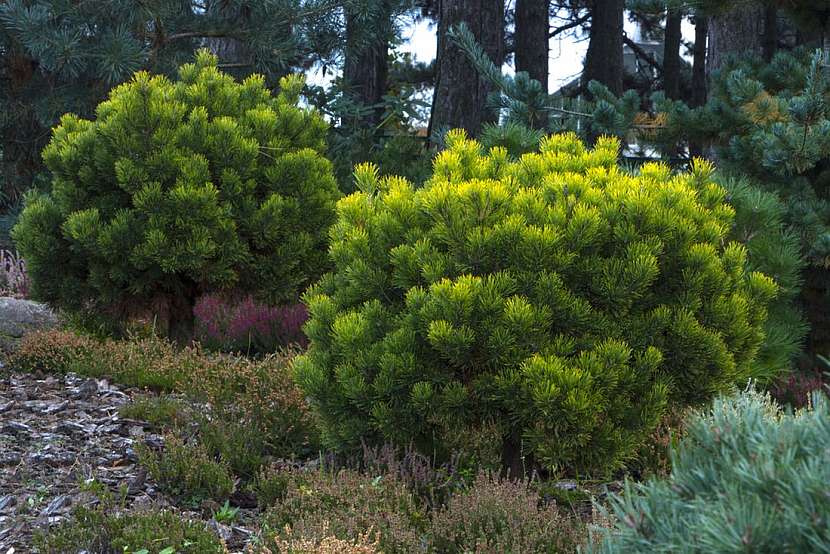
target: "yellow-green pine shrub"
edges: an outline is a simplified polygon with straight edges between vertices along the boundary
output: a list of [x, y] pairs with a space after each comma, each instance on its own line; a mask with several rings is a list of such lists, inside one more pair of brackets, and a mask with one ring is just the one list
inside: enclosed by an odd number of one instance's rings
[[673, 175], [668, 167], [653, 163], [630, 175], [617, 167], [618, 141], [604, 137], [591, 152], [573, 135], [550, 136], [538, 151], [513, 162], [500, 147], [486, 151], [457, 131], [448, 135], [448, 148], [435, 159], [433, 177], [419, 190], [399, 177], [380, 178], [371, 166], [358, 167], [355, 178], [361, 190], [339, 201], [329, 249], [335, 269], [307, 292], [309, 351], [295, 362], [296, 377], [318, 412], [327, 444], [343, 450], [364, 440], [409, 443], [440, 456], [459, 445], [448, 439], [495, 424], [500, 427], [504, 463], [518, 471], [522, 452], [548, 468], [590, 470], [617, 467], [656, 426], [668, 403], [694, 404], [753, 376], [752, 360], [762, 341], [767, 306], [777, 289], [770, 278], [747, 270], [745, 248], [725, 241], [734, 216], [723, 189], [711, 180], [712, 166], [698, 161], [691, 172]]

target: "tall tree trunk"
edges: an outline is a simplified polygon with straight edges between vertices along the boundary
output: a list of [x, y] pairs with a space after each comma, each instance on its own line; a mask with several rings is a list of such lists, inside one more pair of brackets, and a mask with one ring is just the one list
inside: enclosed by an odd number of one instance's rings
[[[691, 107], [700, 107], [706, 104], [708, 93], [708, 84], [706, 64], [707, 60], [707, 42], [709, 31], [709, 18], [700, 12], [696, 12], [694, 17], [695, 25], [695, 39], [693, 51], [692, 86], [691, 103]], [[702, 157], [704, 152], [704, 145], [690, 141], [689, 148], [691, 157]]]
[[679, 99], [680, 95], [681, 65], [680, 50], [682, 38], [682, 25], [683, 15], [681, 10], [677, 9], [668, 9], [667, 12], [664, 47], [663, 66], [663, 76], [665, 93], [667, 97], [674, 100]]
[[[391, 11], [390, 0], [379, 0], [378, 12], [369, 25], [367, 41], [362, 37], [367, 31], [366, 27], [367, 23], [351, 10], [346, 11], [346, 23], [347, 47], [344, 65], [344, 84], [356, 102], [365, 106], [378, 106], [387, 92], [389, 39], [391, 32]], [[383, 108], [377, 107], [358, 123], [377, 127], [383, 114]]]
[[547, 93], [548, 89], [549, 61], [549, 0], [516, 0], [515, 17], [515, 45], [516, 71], [526, 71], [530, 77], [540, 82]]
[[429, 128], [430, 135], [454, 128], [464, 128], [473, 136], [478, 133], [483, 123], [496, 121], [497, 115], [486, 108], [487, 97], [493, 89], [492, 85], [479, 75], [462, 50], [452, 43], [446, 33], [452, 26], [465, 22], [480, 45], [497, 66], [501, 66], [504, 58], [504, 0], [439, 0], [436, 69], [436, 79]]
[[707, 77], [707, 42], [709, 31], [709, 18], [698, 11], [695, 15], [695, 41], [693, 51], [692, 86], [692, 94], [691, 103], [692, 107], [700, 107], [706, 103], [708, 86]]
[[778, 9], [774, 6], [767, 6], [764, 12], [763, 56], [765, 61], [770, 62], [778, 49], [779, 38], [778, 19]]
[[583, 88], [592, 80], [600, 82], [610, 89], [614, 94], [619, 95], [623, 93], [623, 75], [624, 71], [623, 56], [623, 27], [625, 0], [594, 0], [591, 12], [592, 20], [589, 44], [583, 74]]
[[731, 11], [725, 14], [715, 16], [710, 19], [709, 40], [709, 48], [707, 64], [708, 73], [711, 79], [712, 73], [720, 69], [728, 57], [732, 55], [751, 55], [762, 56], [764, 52], [764, 32], [766, 15], [764, 6], [757, 2], [753, 4], [742, 4], [740, 8]]
[[[228, 37], [211, 37], [203, 40], [203, 44], [217, 56], [220, 64], [228, 64], [232, 68], [240, 64], [245, 71], [253, 61], [253, 54], [246, 43], [236, 38]], [[233, 21], [240, 27], [248, 27], [251, 17], [250, 8], [244, 5], [236, 6], [230, 6], [226, 1], [215, 0], [207, 3], [207, 10], [212, 16], [226, 18]]]

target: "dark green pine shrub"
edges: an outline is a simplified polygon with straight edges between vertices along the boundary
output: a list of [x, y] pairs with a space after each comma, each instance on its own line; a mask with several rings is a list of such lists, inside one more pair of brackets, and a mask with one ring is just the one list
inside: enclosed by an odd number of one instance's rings
[[335, 269], [307, 292], [309, 351], [295, 362], [296, 377], [318, 412], [327, 444], [342, 449], [367, 441], [412, 442], [424, 452], [443, 456], [494, 424], [502, 443], [503, 463], [518, 472], [525, 454], [550, 469], [595, 470], [618, 466], [656, 425], [669, 401], [683, 405], [701, 402], [755, 375], [753, 359], [762, 342], [766, 308], [777, 289], [771, 278], [747, 270], [745, 247], [725, 240], [735, 217], [722, 188], [711, 181], [712, 166], [699, 161], [691, 173], [673, 175], [664, 165], [648, 164], [634, 176], [617, 167], [618, 141], [604, 137], [591, 152], [572, 134], [544, 139], [539, 151], [512, 162], [504, 148], [487, 152], [457, 131], [448, 136], [448, 148], [435, 159], [433, 177], [419, 190], [399, 177], [378, 178], [372, 166], [359, 167], [355, 175], [361, 191], [339, 201], [337, 223], [332, 227], [330, 252]]
[[798, 301], [803, 279], [802, 275], [806, 262], [801, 253], [799, 236], [785, 223], [787, 208], [776, 194], [763, 190], [744, 179], [726, 179], [717, 179], [727, 191], [727, 199], [735, 209], [735, 218], [729, 238], [745, 245], [747, 249], [749, 267], [773, 278], [778, 286], [778, 294], [768, 308], [768, 318], [764, 329], [765, 339], [756, 357], [755, 364], [757, 371], [755, 376], [761, 383], [768, 384], [786, 370], [801, 353], [808, 327]]
[[694, 416], [688, 424], [685, 437], [673, 454], [673, 469], [669, 478], [628, 486], [624, 495], [611, 498], [616, 524], [612, 529], [598, 529], [593, 551], [609, 553], [698, 552], [772, 552], [789, 553], [828, 552], [830, 543], [830, 495], [826, 492], [830, 478], [830, 409], [825, 395], [816, 392], [813, 409], [785, 415], [768, 396], [750, 391], [731, 398], [717, 400], [710, 411]]
[[202, 50], [194, 63], [182, 66], [177, 81], [140, 72], [129, 82], [114, 89], [90, 122], [70, 114], [63, 117], [42, 157], [53, 177], [51, 194], [30, 197], [13, 234], [28, 264], [34, 296], [66, 309], [114, 308], [155, 316], [158, 325], [176, 335], [191, 331], [195, 298], [205, 292], [233, 288], [258, 292], [262, 300], [275, 305], [293, 299], [326, 269], [325, 239], [339, 194], [330, 164], [323, 156], [327, 125], [318, 113], [297, 106], [303, 82], [299, 77], [283, 77], [279, 94], [272, 97], [261, 76], [251, 76], [240, 83], [218, 70], [216, 57]]

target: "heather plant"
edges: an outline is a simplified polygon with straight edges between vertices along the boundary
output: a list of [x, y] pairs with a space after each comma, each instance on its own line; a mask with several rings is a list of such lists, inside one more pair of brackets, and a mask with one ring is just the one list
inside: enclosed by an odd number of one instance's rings
[[826, 377], [818, 371], [807, 372], [806, 371], [792, 373], [785, 376], [771, 386], [769, 390], [773, 398], [781, 404], [796, 408], [803, 408], [808, 405], [814, 392], [824, 390], [827, 385]]
[[234, 479], [229, 467], [223, 461], [214, 459], [202, 445], [196, 442], [188, 442], [172, 434], [166, 434], [163, 449], [157, 451], [142, 443], [136, 444], [139, 460], [162, 491], [192, 506], [197, 506], [204, 500], [222, 501], [230, 497], [234, 490]]
[[272, 508], [266, 511], [263, 521], [264, 546], [272, 548], [284, 541], [299, 540], [318, 541], [328, 536], [347, 541], [355, 540], [369, 531], [375, 533], [379, 552], [408, 554], [427, 551], [423, 537], [428, 525], [425, 512], [413, 494], [401, 483], [392, 478], [373, 477], [346, 469], [334, 472], [326, 470], [307, 471], [293, 470], [284, 493]]
[[190, 406], [182, 399], [164, 395], [147, 395], [132, 398], [131, 402], [120, 407], [118, 413], [120, 417], [145, 422], [159, 429], [167, 429], [182, 428], [192, 419]]
[[203, 438], [211, 451], [221, 456], [242, 476], [252, 479], [264, 456], [280, 458], [296, 458], [316, 454], [319, 441], [315, 422], [302, 393], [293, 381], [289, 365], [294, 353], [288, 352], [268, 356], [259, 360], [233, 356], [218, 356], [205, 363], [192, 367], [176, 387], [191, 398], [205, 403], [210, 407], [203, 417]]
[[813, 396], [813, 407], [787, 414], [767, 396], [750, 390], [739, 395], [716, 400], [712, 408], [697, 414], [687, 422], [686, 434], [672, 455], [672, 471], [668, 478], [627, 485], [624, 495], [610, 498], [616, 523], [612, 529], [595, 528], [595, 543], [589, 551], [613, 553], [692, 552], [827, 552], [830, 544], [830, 496], [826, 493], [830, 475], [830, 410], [827, 397], [819, 392]]
[[0, 296], [8, 296], [22, 298], [27, 298], [29, 291], [29, 280], [25, 263], [19, 254], [6, 250], [0, 249]]
[[194, 313], [196, 320], [196, 339], [207, 348], [227, 352], [243, 352], [249, 354], [260, 354], [272, 352], [289, 345], [294, 344], [305, 346], [308, 341], [302, 331], [302, 326], [307, 319], [307, 310], [303, 304], [294, 304], [283, 306], [270, 306], [258, 302], [252, 295], [237, 300], [221, 295], [215, 294], [204, 296], [198, 300], [194, 308]]
[[[41, 372], [55, 374], [63, 374], [83, 368], [89, 367], [97, 357], [98, 345], [97, 341], [88, 337], [61, 330], [49, 330], [47, 331], [35, 331], [24, 336], [19, 347], [9, 358], [8, 363], [10, 367], [18, 371], [29, 372]], [[77, 373], [87, 374], [83, 370]]]
[[354, 538], [346, 540], [327, 535], [328, 527], [323, 525], [321, 537], [296, 537], [290, 527], [286, 529], [282, 536], [274, 537], [272, 546], [274, 550], [263, 548], [259, 554], [270, 554], [274, 552], [289, 554], [379, 554], [384, 551], [379, 549], [379, 542], [370, 529]]
[[666, 165], [647, 164], [635, 174], [617, 167], [618, 141], [603, 137], [591, 152], [572, 134], [543, 139], [539, 151], [512, 161], [503, 147], [485, 151], [456, 130], [447, 136], [448, 148], [435, 158], [433, 177], [420, 189], [398, 177], [381, 177], [370, 165], [356, 169], [359, 191], [338, 202], [338, 222], [332, 227], [330, 253], [335, 268], [307, 292], [309, 350], [294, 363], [296, 378], [320, 417], [325, 444], [347, 451], [363, 442], [413, 444], [423, 453], [446, 459], [461, 438], [494, 426], [502, 463], [516, 475], [539, 464], [559, 471], [600, 471], [619, 466], [656, 427], [670, 402], [681, 406], [699, 403], [755, 375], [754, 358], [763, 342], [767, 307], [777, 290], [771, 278], [748, 268], [746, 247], [727, 240], [735, 215], [707, 162], [697, 161], [690, 173], [673, 174]]
[[70, 311], [86, 309], [113, 310], [127, 316], [152, 316], [159, 330], [182, 340], [190, 340], [193, 329], [193, 305], [201, 294], [233, 288], [255, 292], [262, 301], [275, 305], [295, 301], [302, 290], [325, 270], [327, 263], [324, 245], [338, 193], [330, 162], [323, 157], [327, 124], [316, 111], [298, 106], [303, 79], [294, 75], [281, 79], [279, 94], [272, 96], [262, 76], [252, 76], [239, 83], [218, 69], [216, 56], [200, 50], [194, 62], [180, 67], [178, 81], [139, 71], [132, 80], [111, 90], [108, 100], [98, 106], [94, 121], [65, 114], [42, 155], [53, 179], [50, 194], [31, 194], [12, 234], [28, 264], [33, 296]]
[[432, 546], [434, 551], [449, 554], [463, 554], [471, 552], [478, 554], [487, 554], [544, 552], [553, 554], [575, 552], [584, 537], [584, 528], [578, 518], [570, 518], [561, 514], [553, 504], [541, 505], [539, 496], [524, 480], [508, 480], [489, 474], [481, 473], [469, 488], [451, 497], [445, 506], [434, 514], [431, 530]]
[[400, 448], [389, 443], [374, 447], [364, 444], [357, 464], [367, 475], [382, 476], [387, 479], [391, 478], [407, 487], [430, 509], [434, 509], [442, 505], [454, 493], [470, 485], [474, 478], [478, 467], [486, 466], [481, 461], [459, 453], [454, 454], [450, 460], [440, 464], [411, 447]]

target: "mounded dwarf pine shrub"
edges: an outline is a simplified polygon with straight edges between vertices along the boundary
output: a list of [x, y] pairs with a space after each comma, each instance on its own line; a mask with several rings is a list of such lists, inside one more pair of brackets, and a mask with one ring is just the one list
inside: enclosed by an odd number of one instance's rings
[[272, 96], [261, 76], [253, 75], [240, 83], [217, 69], [217, 59], [206, 51], [199, 52], [194, 63], [181, 66], [178, 81], [141, 72], [129, 82], [115, 88], [91, 121], [65, 114], [42, 156], [53, 177], [51, 194], [30, 197], [13, 234], [28, 265], [34, 297], [71, 310], [93, 307], [119, 307], [155, 315], [162, 329], [187, 336], [192, 329], [194, 301], [200, 294], [232, 287], [255, 292], [271, 305], [293, 300], [326, 269], [325, 239], [339, 194], [330, 163], [324, 158], [326, 125], [319, 113], [297, 106], [303, 79], [293, 76], [281, 79], [279, 95]]
[[311, 317], [305, 331], [312, 342], [307, 353], [294, 363], [297, 379], [319, 413], [328, 444], [347, 449], [362, 440], [413, 443], [423, 451], [443, 455], [490, 424], [499, 426], [505, 465], [518, 472], [523, 454], [550, 468], [583, 470], [615, 467], [655, 428], [668, 402], [694, 404], [753, 376], [752, 360], [762, 341], [767, 305], [777, 291], [770, 278], [747, 270], [745, 248], [725, 241], [735, 212], [724, 200], [726, 192], [711, 180], [712, 166], [698, 161], [692, 172], [673, 176], [666, 165], [648, 164], [635, 176], [617, 168], [618, 142], [604, 138], [589, 152], [574, 135], [551, 136], [543, 141], [539, 151], [512, 162], [500, 147], [486, 152], [458, 131], [448, 135], [448, 148], [435, 159], [433, 177], [420, 189], [397, 177], [380, 178], [370, 165], [355, 172], [360, 191], [338, 202], [338, 222], [332, 227], [330, 253], [335, 269], [305, 294]]
[[717, 400], [710, 411], [696, 415], [688, 423], [685, 437], [673, 454], [672, 473], [668, 479], [651, 481], [628, 487], [624, 495], [611, 498], [616, 524], [613, 529], [598, 529], [594, 552], [617, 553], [689, 552], [827, 552], [830, 544], [830, 447], [830, 410], [826, 396], [816, 392], [812, 409], [786, 414], [767, 396], [750, 391], [734, 397]]

